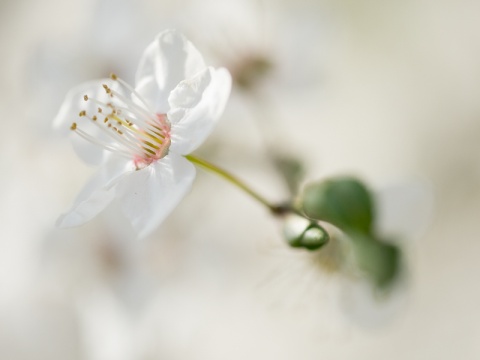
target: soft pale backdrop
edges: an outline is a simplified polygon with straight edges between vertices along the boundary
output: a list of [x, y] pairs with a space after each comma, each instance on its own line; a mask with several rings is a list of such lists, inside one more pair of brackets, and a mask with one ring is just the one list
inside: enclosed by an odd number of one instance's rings
[[[137, 360], [150, 359], [477, 359], [480, 353], [480, 329], [478, 272], [480, 195], [480, 26], [478, 22], [480, 3], [466, 0], [354, 1], [196, 1], [113, 1], [5, 0], [0, 3], [0, 121], [3, 137], [0, 143], [0, 358], [16, 360], [39, 359]], [[282, 244], [280, 225], [248, 197], [212, 175], [200, 172], [193, 190], [155, 234], [143, 242], [133, 241], [133, 233], [115, 208], [82, 228], [60, 231], [53, 228], [56, 217], [66, 209], [92, 170], [80, 163], [67, 142], [52, 131], [50, 124], [67, 90], [80, 82], [115, 72], [130, 81], [142, 50], [161, 29], [177, 27], [198, 46], [210, 63], [229, 67], [235, 74], [249, 64], [267, 64], [268, 72], [260, 71], [243, 88], [236, 86], [222, 121], [199, 153], [238, 174], [273, 200], [281, 200], [287, 192], [269, 160], [270, 149], [302, 158], [308, 164], [308, 180], [332, 174], [355, 173], [379, 189], [406, 182], [425, 190], [419, 204], [398, 214], [399, 223], [406, 223], [416, 211], [433, 203], [433, 214], [418, 211], [420, 224], [430, 223], [406, 244], [409, 266], [409, 283], [396, 312], [376, 326], [357, 322], [342, 309], [340, 278], [311, 266], [302, 253], [291, 251]]]

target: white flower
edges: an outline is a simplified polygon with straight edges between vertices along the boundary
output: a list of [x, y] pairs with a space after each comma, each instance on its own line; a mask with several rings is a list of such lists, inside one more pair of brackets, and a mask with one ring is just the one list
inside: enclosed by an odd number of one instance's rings
[[168, 30], [161, 33], [144, 51], [136, 75], [135, 89], [113, 74], [110, 78], [83, 84], [69, 92], [54, 122], [55, 127], [70, 131], [73, 146], [80, 157], [89, 163], [101, 165], [100, 169], [80, 193], [69, 211], [58, 219], [57, 226], [66, 227], [81, 225], [94, 217], [115, 199], [140, 236], [146, 236], [169, 214], [190, 188], [195, 176], [195, 168], [184, 156], [196, 149], [207, 137], [223, 111], [231, 89], [231, 77], [227, 70], [207, 67], [200, 53], [184, 36], [173, 30]]

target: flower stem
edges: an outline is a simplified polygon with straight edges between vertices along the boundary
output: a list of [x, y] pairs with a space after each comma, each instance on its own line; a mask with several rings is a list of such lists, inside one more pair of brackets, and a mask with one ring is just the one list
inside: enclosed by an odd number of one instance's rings
[[205, 160], [193, 155], [186, 155], [185, 158], [197, 165], [205, 169], [218, 175], [229, 182], [242, 190], [266, 207], [275, 215], [282, 215], [290, 211], [291, 211], [290, 207], [281, 205], [276, 205], [271, 203], [245, 183], [244, 182], [225, 170]]

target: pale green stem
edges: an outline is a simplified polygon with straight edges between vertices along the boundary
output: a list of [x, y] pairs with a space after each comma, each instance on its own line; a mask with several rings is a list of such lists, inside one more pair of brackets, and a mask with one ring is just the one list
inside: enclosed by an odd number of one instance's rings
[[235, 176], [223, 169], [205, 160], [193, 155], [186, 155], [185, 158], [197, 165], [205, 169], [218, 175], [229, 182], [242, 190], [266, 207], [273, 213], [277, 215], [281, 215], [288, 212], [292, 210], [288, 207], [273, 204], [267, 200], [262, 196], [255, 191], [249, 186]]

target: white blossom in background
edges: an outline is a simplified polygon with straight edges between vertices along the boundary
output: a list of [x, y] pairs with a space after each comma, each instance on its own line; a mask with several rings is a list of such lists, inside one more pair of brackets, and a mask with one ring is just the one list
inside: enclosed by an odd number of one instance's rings
[[385, 292], [377, 291], [365, 280], [360, 277], [350, 274], [342, 279], [340, 303], [341, 307], [350, 320], [362, 326], [377, 326], [385, 324], [392, 320], [398, 312], [407, 305], [408, 296], [409, 268], [409, 244], [412, 240], [419, 239], [426, 230], [431, 221], [434, 201], [431, 189], [427, 184], [412, 182], [387, 187], [378, 191], [375, 198], [376, 202], [376, 231], [381, 235], [382, 240], [396, 244], [404, 251], [400, 276], [392, 288]]
[[[320, 82], [325, 55], [328, 45], [326, 33], [328, 33], [329, 24], [317, 8], [305, 6], [299, 7], [297, 3], [283, 2], [228, 0], [220, 3], [213, 0], [199, 2], [193, 2], [189, 9], [185, 10], [187, 14], [195, 14], [198, 20], [185, 22], [184, 28], [191, 29], [192, 35], [210, 52], [211, 56], [229, 68], [238, 88], [251, 95], [266, 96], [268, 100], [285, 101], [293, 102], [300, 99], [302, 94], [317, 90]], [[201, 32], [195, 31], [198, 27], [202, 28]]]
[[69, 92], [54, 122], [54, 126], [66, 132], [70, 129], [73, 146], [80, 157], [88, 163], [101, 165], [100, 170], [79, 194], [72, 208], [58, 220], [57, 225], [61, 227], [77, 226], [89, 221], [115, 199], [119, 203], [122, 210], [140, 236], [146, 236], [169, 214], [190, 188], [195, 176], [195, 167], [183, 157], [195, 150], [207, 137], [223, 111], [230, 92], [231, 78], [227, 70], [207, 67], [200, 53], [184, 36], [173, 30], [168, 30], [161, 33], [145, 50], [136, 74], [135, 89], [116, 76], [83, 84]]

